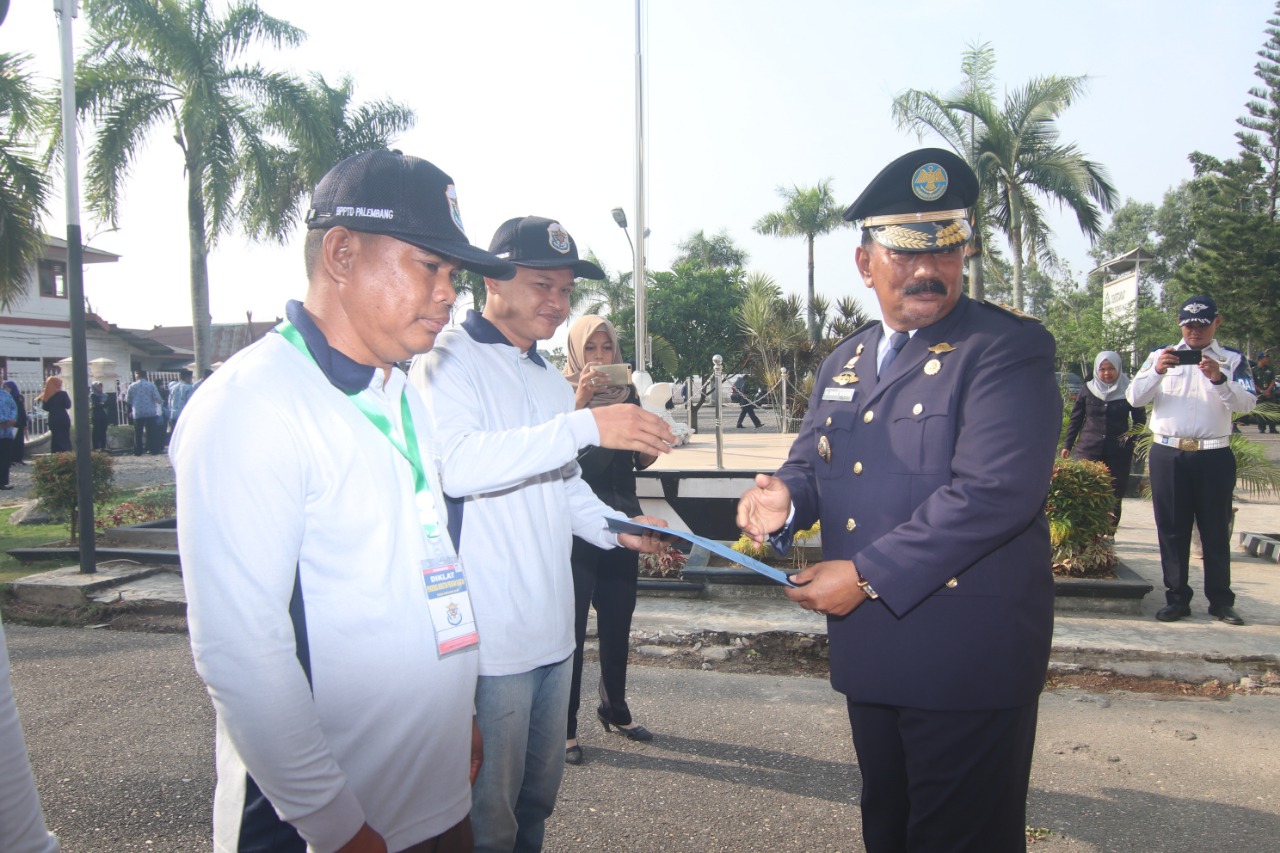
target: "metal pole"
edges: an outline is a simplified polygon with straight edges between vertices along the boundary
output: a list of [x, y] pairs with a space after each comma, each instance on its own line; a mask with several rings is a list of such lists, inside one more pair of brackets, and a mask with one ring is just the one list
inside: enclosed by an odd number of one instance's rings
[[788, 372], [787, 368], [781, 367], [781, 410], [780, 414], [781, 422], [781, 434], [788, 434], [788, 418], [787, 397], [787, 390]]
[[645, 251], [646, 246], [645, 207], [643, 59], [641, 20], [641, 0], [635, 0], [635, 33], [636, 37], [635, 72], [636, 117], [635, 121], [636, 195], [636, 221], [634, 225], [636, 236], [633, 247], [634, 259], [633, 283], [635, 290], [635, 325], [636, 371], [648, 379], [647, 368], [650, 362], [650, 356], [647, 345]]
[[724, 469], [723, 456], [722, 392], [723, 364], [722, 355], [716, 354], [713, 358], [713, 373], [714, 377], [713, 388], [715, 407], [716, 429], [716, 467], [719, 471]]
[[89, 389], [84, 307], [82, 238], [80, 220], [74, 60], [72, 36], [72, 19], [77, 15], [76, 0], [55, 0], [55, 9], [60, 25], [62, 73], [62, 107], [68, 258], [67, 272], [71, 338], [73, 419], [75, 438], [80, 571], [87, 574], [96, 572]]

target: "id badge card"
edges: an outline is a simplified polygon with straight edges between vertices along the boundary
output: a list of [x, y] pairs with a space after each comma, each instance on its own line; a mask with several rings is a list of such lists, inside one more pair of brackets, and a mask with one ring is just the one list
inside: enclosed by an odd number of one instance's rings
[[479, 642], [477, 627], [464, 573], [459, 558], [453, 555], [421, 561], [421, 570], [428, 602], [428, 609], [435, 637], [438, 657], [442, 658], [477, 647]]

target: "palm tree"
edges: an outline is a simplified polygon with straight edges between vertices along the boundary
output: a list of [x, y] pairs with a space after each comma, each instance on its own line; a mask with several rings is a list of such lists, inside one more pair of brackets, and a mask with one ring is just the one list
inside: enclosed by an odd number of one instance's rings
[[40, 224], [50, 190], [44, 167], [35, 156], [35, 132], [45, 106], [24, 66], [30, 57], [0, 52], [0, 309], [8, 309], [24, 292], [31, 269], [44, 252], [44, 237]]
[[[967, 50], [964, 66], [967, 81], [949, 96], [911, 89], [895, 98], [892, 112], [900, 128], [910, 128], [922, 136], [927, 129], [939, 135], [972, 166], [979, 179], [981, 201], [975, 208], [979, 236], [988, 220], [1005, 234], [1012, 252], [1014, 307], [1023, 308], [1023, 269], [1029, 258], [1038, 257], [1047, 264], [1056, 264], [1039, 196], [1074, 211], [1081, 231], [1094, 240], [1101, 234], [1101, 213], [1113, 210], [1118, 196], [1103, 166], [1088, 159], [1076, 145], [1060, 143], [1056, 119], [1086, 90], [1087, 76], [1033, 78], [1025, 86], [1006, 95], [1002, 104], [997, 103], [990, 77], [995, 55], [987, 44]], [[981, 277], [971, 275], [971, 287], [981, 288]]]
[[725, 229], [710, 237], [706, 237], [704, 230], [699, 230], [680, 242], [677, 246], [680, 253], [672, 262], [673, 267], [687, 263], [692, 263], [706, 268], [719, 267], [732, 268], [745, 266], [749, 258], [748, 254], [735, 244]]
[[787, 201], [782, 210], [767, 214], [754, 224], [754, 230], [761, 234], [787, 237], [802, 236], [806, 239], [808, 254], [808, 329], [810, 341], [817, 344], [819, 332], [814, 311], [815, 284], [814, 279], [814, 242], [816, 237], [830, 232], [846, 224], [830, 189], [830, 178], [812, 187], [802, 188], [797, 185], [791, 188], [779, 187], [778, 194]]
[[607, 317], [614, 323], [620, 313], [634, 305], [634, 289], [631, 284], [633, 272], [624, 270], [615, 274], [589, 249], [584, 258], [599, 266], [607, 278], [600, 280], [582, 279], [577, 282], [571, 298], [571, 315], [600, 314]]
[[[353, 102], [355, 85], [350, 76], [344, 76], [337, 86], [331, 86], [321, 74], [313, 73], [307, 87], [307, 115], [317, 119], [316, 133], [291, 134], [289, 144], [252, 149], [254, 155], [269, 158], [261, 164], [243, 164], [247, 172], [262, 176], [261, 180], [247, 187], [242, 202], [241, 218], [249, 235], [283, 241], [290, 233], [312, 189], [335, 164], [348, 157], [368, 151], [386, 149], [397, 135], [412, 128], [417, 120], [414, 111], [403, 104], [387, 99], [357, 105]], [[271, 127], [292, 127], [294, 104], [268, 105], [264, 118]]]
[[[262, 11], [252, 0], [242, 0], [219, 17], [205, 0], [86, 0], [85, 7], [91, 32], [86, 56], [76, 75], [78, 111], [98, 122], [97, 135], [88, 154], [85, 197], [90, 207], [113, 226], [117, 224], [124, 184], [150, 133], [164, 128], [183, 151], [186, 182], [195, 362], [199, 373], [209, 366], [211, 345], [207, 254], [244, 210], [237, 198], [260, 182], [271, 186], [274, 176], [263, 172], [278, 166], [269, 133], [322, 148], [328, 136], [322, 118], [311, 111], [312, 99], [305, 86], [294, 78], [242, 61], [243, 55], [261, 41], [275, 47], [296, 45], [305, 37], [301, 30]], [[288, 125], [277, 124], [286, 115]]]

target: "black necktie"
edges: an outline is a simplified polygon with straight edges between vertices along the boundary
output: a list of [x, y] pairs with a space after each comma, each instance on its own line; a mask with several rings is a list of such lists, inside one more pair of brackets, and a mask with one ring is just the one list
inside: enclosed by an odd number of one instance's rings
[[909, 334], [905, 332], [894, 332], [889, 338], [890, 346], [884, 356], [878, 372], [880, 376], [884, 376], [888, 371], [889, 368], [909, 339]]

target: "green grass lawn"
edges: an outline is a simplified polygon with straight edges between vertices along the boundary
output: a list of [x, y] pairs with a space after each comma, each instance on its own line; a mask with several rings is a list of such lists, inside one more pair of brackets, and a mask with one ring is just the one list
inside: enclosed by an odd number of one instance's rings
[[48, 543], [67, 540], [69, 536], [68, 524], [27, 525], [14, 525], [9, 523], [9, 517], [18, 507], [0, 510], [0, 583], [7, 583], [30, 574], [54, 568], [67, 561], [44, 561], [32, 563], [23, 563], [5, 553], [10, 549], [32, 547]]
[[[39, 525], [14, 525], [9, 523], [9, 518], [18, 507], [0, 509], [0, 584], [5, 584], [28, 575], [75, 563], [65, 558], [57, 560], [26, 563], [9, 556], [7, 551], [11, 549], [32, 547], [53, 543], [67, 542], [70, 537], [69, 525], [63, 523]], [[142, 490], [129, 490], [122, 492], [99, 508], [98, 513], [104, 514], [117, 505], [130, 501]]]

